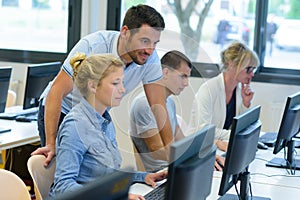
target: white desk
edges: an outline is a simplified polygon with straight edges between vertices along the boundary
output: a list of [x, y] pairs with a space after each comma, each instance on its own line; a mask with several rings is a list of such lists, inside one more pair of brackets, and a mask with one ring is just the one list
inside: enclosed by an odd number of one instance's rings
[[[280, 200], [284, 199], [293, 200], [299, 199], [300, 193], [300, 170], [296, 170], [296, 174], [293, 176], [288, 174], [287, 169], [268, 167], [265, 166], [266, 162], [270, 160], [275, 157], [279, 157], [283, 158], [283, 153], [281, 152], [275, 156], [272, 152], [274, 149], [270, 148], [267, 150], [259, 150], [256, 155], [256, 159], [251, 163], [249, 170], [251, 174], [251, 183], [253, 196], [257, 196], [268, 197], [274, 200]], [[215, 171], [213, 177], [211, 193], [207, 199], [210, 200], [215, 200], [219, 198], [218, 193], [222, 175], [222, 172]], [[139, 194], [144, 195], [153, 189], [152, 188], [143, 184], [137, 183], [130, 187], [130, 192]], [[231, 194], [236, 194], [234, 186], [227, 192]], [[300, 159], [300, 152], [298, 149], [298, 154], [297, 159]]]
[[0, 136], [0, 150], [3, 150], [12, 148], [40, 141], [40, 140], [37, 128], [37, 123], [36, 121], [30, 122], [17, 122], [14, 120], [0, 120], [0, 127], [6, 127], [11, 129], [11, 131], [9, 132], [1, 133]]

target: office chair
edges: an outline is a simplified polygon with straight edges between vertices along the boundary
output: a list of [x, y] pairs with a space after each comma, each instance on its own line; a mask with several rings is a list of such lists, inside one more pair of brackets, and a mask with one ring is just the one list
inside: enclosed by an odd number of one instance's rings
[[8, 107], [15, 106], [16, 104], [16, 92], [15, 92], [12, 90], [8, 90], [6, 105], [6, 107]]
[[0, 169], [0, 199], [11, 200], [21, 199], [24, 200], [31, 200], [31, 197], [29, 192], [25, 184], [20, 177], [19, 177], [14, 173], [10, 171], [4, 169]]
[[54, 182], [54, 175], [56, 166], [56, 162], [55, 158], [53, 158], [50, 164], [46, 167], [44, 167], [44, 162], [46, 158], [44, 155], [33, 155], [28, 159], [27, 166], [29, 173], [33, 179], [35, 195], [36, 195], [36, 200], [40, 200], [48, 198], [51, 184]]

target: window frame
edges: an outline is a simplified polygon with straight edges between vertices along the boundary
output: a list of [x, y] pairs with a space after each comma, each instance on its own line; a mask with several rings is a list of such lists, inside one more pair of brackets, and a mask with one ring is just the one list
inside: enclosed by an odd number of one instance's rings
[[[266, 48], [266, 37], [263, 31], [266, 27], [268, 11], [268, 1], [264, 0], [256, 0], [256, 11], [254, 41], [253, 50], [257, 53], [261, 63], [252, 81], [258, 82], [262, 82], [279, 84], [296, 85], [300, 85], [300, 70], [280, 68], [273, 68], [272, 66], [264, 67], [264, 60]], [[108, 12], [107, 19], [116, 19], [120, 18], [121, 6], [121, 0], [110, 0], [108, 6], [108, 10], [116, 12]], [[116, 21], [117, 20], [107, 20], [107, 28], [115, 30], [119, 30], [120, 24], [120, 20]]]
[[266, 35], [260, 30], [266, 30], [268, 10], [268, 1], [262, 0], [257, 0], [256, 7], [255, 31], [254, 40], [254, 51], [256, 51], [260, 60], [261, 64], [254, 77], [252, 81], [271, 83], [275, 83], [291, 85], [300, 85], [300, 70], [289, 69], [281, 68], [265, 67], [264, 64], [264, 58], [266, 54]]
[[5, 62], [9, 62], [32, 63], [39, 63], [57, 61], [64, 61], [70, 51], [80, 38], [81, 32], [81, 18], [82, 0], [69, 0], [68, 15], [68, 30], [67, 53], [60, 53], [40, 51], [17, 50], [11, 49], [0, 49], [0, 60]]

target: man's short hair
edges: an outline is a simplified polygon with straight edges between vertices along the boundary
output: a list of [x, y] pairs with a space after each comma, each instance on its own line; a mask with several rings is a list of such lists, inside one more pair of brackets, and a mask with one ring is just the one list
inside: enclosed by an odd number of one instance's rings
[[162, 68], [168, 67], [169, 68], [177, 69], [181, 66], [179, 66], [182, 61], [186, 62], [188, 64], [189, 68], [192, 68], [192, 64], [188, 57], [179, 51], [175, 50], [174, 50], [167, 52], [161, 59]]
[[164, 19], [163, 18], [159, 12], [158, 12], [153, 8], [147, 5], [140, 4], [136, 6], [133, 6], [127, 10], [126, 14], [124, 18], [122, 26], [127, 26], [129, 30], [141, 28], [140, 27], [145, 24], [156, 29], [156, 30], [163, 31], [165, 27]]

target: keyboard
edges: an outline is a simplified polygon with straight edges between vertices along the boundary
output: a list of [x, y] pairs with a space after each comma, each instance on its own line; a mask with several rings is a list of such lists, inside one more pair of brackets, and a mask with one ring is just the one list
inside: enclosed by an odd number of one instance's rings
[[167, 181], [165, 181], [165, 182], [158, 186], [154, 189], [145, 195], [144, 198], [147, 200], [165, 200], [165, 196], [167, 184]]
[[4, 113], [0, 113], [0, 119], [3, 119], [14, 120], [19, 116], [23, 116], [34, 115], [38, 113], [38, 107], [31, 108], [23, 110], [22, 107], [23, 106], [13, 106], [15, 107], [10, 107], [6, 109]]
[[274, 147], [277, 137], [277, 132], [266, 132], [265, 134], [259, 137], [259, 142], [261, 142], [265, 144], [270, 147]]

